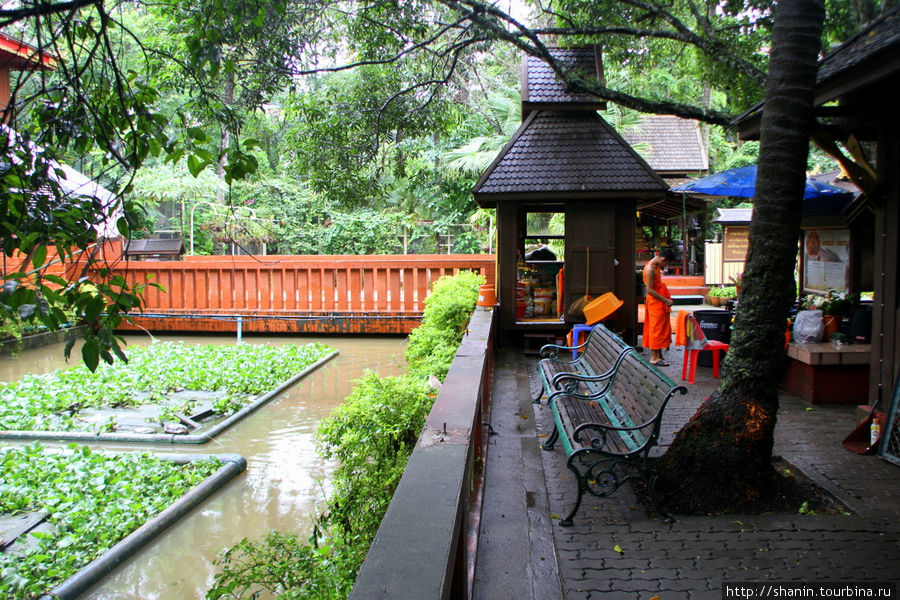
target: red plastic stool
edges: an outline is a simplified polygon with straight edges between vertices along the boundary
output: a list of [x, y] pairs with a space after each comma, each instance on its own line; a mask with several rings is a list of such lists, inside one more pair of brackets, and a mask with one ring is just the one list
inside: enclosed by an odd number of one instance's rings
[[694, 384], [699, 352], [704, 351], [711, 351], [713, 360], [713, 374], [714, 378], [719, 378], [720, 366], [720, 355], [722, 351], [727, 351], [730, 344], [714, 340], [706, 340], [706, 346], [702, 348], [698, 349], [685, 348], [684, 358], [682, 372], [682, 380], [688, 379], [689, 384]]
[[729, 344], [720, 341], [707, 339], [702, 329], [693, 314], [680, 310], [677, 323], [676, 343], [684, 344], [684, 356], [682, 370], [682, 380], [688, 379], [690, 384], [694, 384], [699, 352], [704, 351], [711, 351], [713, 359], [713, 377], [718, 379], [720, 369], [721, 353], [728, 350]]

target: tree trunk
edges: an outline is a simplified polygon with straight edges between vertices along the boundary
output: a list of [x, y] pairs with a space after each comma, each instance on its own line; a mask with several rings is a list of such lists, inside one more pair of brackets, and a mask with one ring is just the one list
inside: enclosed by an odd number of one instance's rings
[[674, 512], [697, 514], [750, 508], [774, 492], [778, 477], [771, 465], [778, 400], [778, 386], [783, 374], [786, 316], [795, 296], [794, 266], [797, 252], [810, 132], [814, 121], [812, 108], [817, 56], [824, 17], [824, 0], [786, 0], [777, 4], [775, 26], [761, 127], [761, 141], [756, 192], [742, 292], [729, 352], [724, 363], [720, 387], [698, 410], [660, 460], [658, 485], [667, 507]]

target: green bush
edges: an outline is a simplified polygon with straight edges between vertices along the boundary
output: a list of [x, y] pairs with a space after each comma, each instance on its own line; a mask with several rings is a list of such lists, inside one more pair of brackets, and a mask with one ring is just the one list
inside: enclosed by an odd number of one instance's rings
[[338, 526], [342, 534], [359, 536], [361, 543], [369, 544], [378, 527], [417, 440], [433, 401], [432, 390], [425, 382], [409, 375], [394, 377], [381, 377], [371, 371], [357, 382], [351, 394], [319, 427], [320, 452], [327, 459], [337, 459], [338, 465], [332, 477], [333, 494], [329, 502], [329, 515], [325, 522]]
[[442, 380], [446, 375], [477, 301], [479, 286], [484, 283], [484, 278], [480, 274], [464, 271], [452, 276], [444, 276], [434, 283], [432, 293], [425, 301], [426, 309], [421, 324], [410, 334], [406, 352], [410, 373], [419, 376], [433, 375]]

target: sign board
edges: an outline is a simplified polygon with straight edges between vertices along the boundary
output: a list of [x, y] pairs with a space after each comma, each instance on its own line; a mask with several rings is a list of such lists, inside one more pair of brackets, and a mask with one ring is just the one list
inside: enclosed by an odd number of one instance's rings
[[804, 269], [804, 291], [822, 293], [832, 289], [845, 293], [848, 289], [850, 234], [849, 229], [812, 229], [804, 231], [804, 245], [803, 249]]
[[745, 260], [749, 245], [749, 227], [739, 226], [728, 226], [724, 228], [724, 237], [723, 262], [744, 262]]

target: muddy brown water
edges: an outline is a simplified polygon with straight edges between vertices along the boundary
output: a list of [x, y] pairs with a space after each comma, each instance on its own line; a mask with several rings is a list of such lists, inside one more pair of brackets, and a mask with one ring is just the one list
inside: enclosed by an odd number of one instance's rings
[[[85, 600], [191, 600], [203, 598], [217, 571], [213, 562], [222, 550], [245, 538], [258, 539], [271, 529], [307, 537], [312, 531], [312, 517], [326, 497], [331, 466], [316, 453], [315, 432], [317, 424], [351, 392], [352, 382], [369, 369], [383, 375], [397, 375], [405, 369], [405, 338], [389, 337], [244, 337], [244, 343], [267, 344], [321, 342], [338, 349], [339, 356], [206, 445], [171, 445], [91, 444], [101, 449], [187, 453], [239, 453], [248, 460], [248, 469], [81, 597]], [[14, 359], [0, 359], [0, 380], [15, 380], [27, 373], [40, 373], [70, 366], [62, 357], [62, 343], [42, 349], [26, 351]], [[164, 340], [182, 340], [188, 344], [234, 344], [233, 336], [156, 336]], [[128, 336], [128, 344], [148, 344], [148, 336]], [[73, 353], [73, 362], [79, 356], [77, 347]]]

